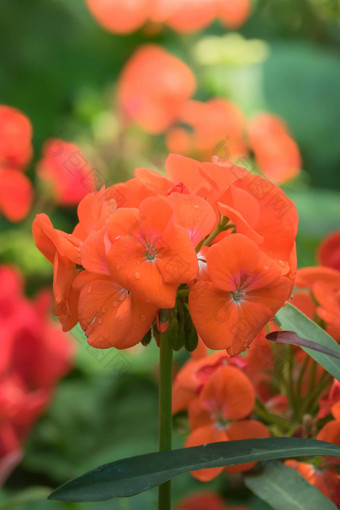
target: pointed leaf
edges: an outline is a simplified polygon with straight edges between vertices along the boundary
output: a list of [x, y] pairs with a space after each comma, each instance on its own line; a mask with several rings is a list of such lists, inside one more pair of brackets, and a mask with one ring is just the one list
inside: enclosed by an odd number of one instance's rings
[[[279, 310], [275, 316], [275, 320], [282, 329], [292, 330], [299, 336], [302, 338], [306, 338], [339, 354], [340, 354], [340, 347], [335, 340], [320, 327], [306, 316], [292, 304], [288, 303]], [[308, 353], [311, 357], [326, 369], [334, 377], [340, 381], [340, 363], [335, 358], [321, 352], [302, 346], [303, 350]]]
[[323, 455], [340, 457], [340, 447], [327, 442], [309, 439], [283, 438], [265, 438], [213, 443], [201, 446], [181, 449], [165, 452], [152, 453], [119, 460], [99, 467], [83, 475], [68, 482], [57, 489], [50, 495], [50, 499], [81, 502], [90, 501], [101, 501], [116, 497], [128, 497], [152, 488], [171, 479], [180, 474], [198, 469], [227, 466], [247, 462], [290, 457]]
[[254, 475], [246, 476], [244, 479], [246, 486], [256, 495], [266, 502], [275, 510], [337, 510], [336, 506], [331, 500], [326, 497], [315, 487], [310, 484], [296, 471], [279, 462], [268, 462], [262, 471]]

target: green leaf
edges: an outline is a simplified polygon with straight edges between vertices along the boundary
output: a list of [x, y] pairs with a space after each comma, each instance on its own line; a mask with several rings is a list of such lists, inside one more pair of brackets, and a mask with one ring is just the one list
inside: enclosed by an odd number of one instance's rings
[[340, 447], [326, 442], [309, 439], [291, 438], [263, 438], [213, 443], [201, 446], [148, 454], [124, 459], [101, 466], [61, 486], [50, 495], [50, 499], [81, 502], [90, 501], [101, 501], [116, 497], [128, 497], [152, 488], [173, 478], [178, 475], [186, 472], [204, 468], [220, 467], [255, 461], [260, 461], [279, 458], [322, 455], [335, 456], [340, 456]]
[[296, 471], [279, 462], [268, 462], [262, 471], [254, 475], [246, 476], [244, 479], [246, 486], [259, 497], [271, 506], [275, 510], [338, 510], [333, 502], [322, 494], [318, 489], [310, 484]]
[[[340, 354], [340, 347], [335, 340], [314, 322], [307, 317], [293, 305], [288, 302], [283, 308], [278, 311], [275, 317], [275, 320], [279, 325], [283, 329], [291, 330], [301, 337], [306, 338], [335, 352]], [[304, 351], [308, 353], [311, 357], [321, 365], [334, 377], [340, 381], [340, 363], [334, 358], [326, 354], [304, 347], [302, 347]]]

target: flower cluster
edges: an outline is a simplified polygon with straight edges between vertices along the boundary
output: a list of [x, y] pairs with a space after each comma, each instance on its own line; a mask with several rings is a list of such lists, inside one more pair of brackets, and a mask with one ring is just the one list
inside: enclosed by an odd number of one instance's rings
[[19, 461], [21, 457], [21, 451], [23, 443], [34, 423], [43, 412], [50, 400], [56, 384], [70, 369], [73, 350], [71, 342], [57, 326], [48, 320], [51, 303], [50, 292], [42, 291], [34, 301], [29, 301], [23, 294], [23, 282], [21, 277], [14, 268], [6, 266], [0, 266], [0, 327], [1, 331], [0, 360], [0, 484], [4, 481], [10, 472]]
[[178, 155], [169, 155], [165, 165], [168, 176], [143, 168], [137, 168], [133, 179], [87, 195], [80, 203], [78, 209], [79, 222], [71, 235], [55, 229], [45, 214], [38, 215], [32, 226], [37, 247], [54, 266], [54, 280], [55, 312], [66, 331], [79, 321], [91, 345], [100, 348], [114, 347], [121, 349], [133, 346], [142, 340], [154, 324], [160, 310], [171, 310], [162, 327], [162, 318], [156, 321], [160, 329], [176, 329], [176, 325], [186, 325], [184, 331], [176, 331], [175, 337], [185, 342], [195, 329], [207, 346], [213, 349], [227, 349], [231, 356], [239, 353], [247, 346], [290, 296], [296, 271], [295, 240], [298, 219], [295, 206], [276, 185], [241, 168], [224, 162], [203, 163]]
[[196, 87], [195, 77], [185, 63], [159, 46], [148, 44], [138, 48], [123, 68], [118, 85], [118, 103], [125, 118], [132, 120], [149, 133], [165, 133], [165, 140], [168, 151], [203, 160], [208, 160], [215, 155], [227, 160], [239, 161], [253, 155], [257, 166], [262, 173], [276, 183], [281, 183], [293, 179], [299, 174], [302, 164], [299, 149], [283, 120], [276, 115], [259, 113], [248, 122], [242, 111], [233, 103], [223, 98], [214, 98], [204, 102], [191, 99]]
[[197, 1], [189, 0], [131, 0], [127, 2], [121, 2], [117, 0], [86, 0], [89, 9], [100, 25], [111, 32], [123, 34], [132, 32], [142, 26], [147, 21], [159, 24], [165, 24], [174, 30], [180, 32], [193, 32], [204, 28], [217, 18], [228, 27], [237, 28], [245, 22], [251, 11], [251, 0], [230, 0], [226, 2], [222, 0], [201, 0]]
[[[174, 398], [173, 413], [187, 409], [191, 432], [184, 446], [194, 446], [221, 441], [237, 440], [264, 437], [268, 437], [270, 433], [267, 427], [259, 421], [249, 418], [255, 407], [255, 389], [252, 383], [242, 369], [245, 365], [241, 357], [231, 359], [224, 353], [218, 353], [198, 360], [189, 361], [177, 375], [174, 385]], [[192, 472], [193, 476], [202, 481], [208, 481], [214, 478], [224, 470], [230, 473], [238, 473], [251, 469], [255, 463], [247, 463], [234, 466], [204, 469]]]
[[30, 121], [23, 113], [16, 109], [5, 105], [0, 105], [0, 180], [1, 184], [0, 189], [0, 214], [2, 214], [11, 221], [16, 222], [22, 220], [27, 214], [30, 208], [32, 200], [33, 192], [32, 186], [28, 178], [24, 175], [23, 171], [27, 166], [32, 156], [32, 127]]

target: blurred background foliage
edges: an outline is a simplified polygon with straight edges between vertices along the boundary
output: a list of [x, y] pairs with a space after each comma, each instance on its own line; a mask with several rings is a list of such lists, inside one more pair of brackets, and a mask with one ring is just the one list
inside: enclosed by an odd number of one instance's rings
[[[276, 113], [284, 118], [300, 148], [303, 159], [303, 173], [297, 180], [286, 186], [285, 191], [296, 203], [300, 216], [298, 240], [298, 258], [300, 266], [316, 264], [315, 250], [322, 237], [340, 226], [340, 145], [339, 140], [340, 110], [340, 59], [339, 4], [337, 0], [256, 0], [250, 18], [235, 34], [216, 22], [204, 31], [189, 35], [179, 35], [166, 28], [153, 34], [145, 28], [130, 35], [118, 36], [104, 31], [93, 19], [82, 0], [0, 0], [0, 103], [20, 108], [30, 119], [34, 128], [34, 161], [28, 175], [34, 180], [34, 163], [40, 158], [42, 145], [47, 138], [55, 136], [78, 143], [93, 164], [105, 170], [109, 184], [129, 178], [137, 165], [161, 169], [166, 153], [163, 139], [159, 136], [148, 136], [136, 127], [132, 128], [123, 148], [119, 142], [119, 127], [115, 114], [115, 87], [122, 67], [137, 46], [148, 41], [158, 43], [184, 60], [195, 72], [199, 87], [195, 97], [201, 100], [216, 96], [232, 99], [249, 117], [258, 110]], [[76, 329], [78, 352], [75, 369], [61, 384], [50, 409], [37, 425], [28, 443], [24, 458], [0, 493], [0, 509], [78, 509], [79, 505], [44, 501], [50, 488], [99, 464], [157, 449], [157, 347], [140, 348], [128, 353], [97, 352], [87, 346], [81, 330]], [[28, 280], [28, 292], [32, 293], [43, 284], [50, 285], [52, 270], [35, 248], [31, 237], [30, 218], [15, 227], [4, 219], [0, 218], [0, 261], [15, 263], [22, 269]], [[153, 508], [157, 495], [150, 491], [132, 499], [98, 504], [83, 504], [82, 508], [107, 508], [120, 510]], [[75, 222], [75, 211], [71, 209], [55, 209], [52, 213], [54, 224], [70, 232]], [[175, 500], [198, 489], [199, 483], [186, 474], [174, 482]], [[237, 479], [230, 488], [223, 485], [222, 492], [228, 492], [228, 502], [239, 503], [239, 488]], [[265, 508], [264, 504], [247, 495], [241, 501], [256, 509]], [[47, 211], [48, 204], [41, 209], [38, 201], [35, 212]], [[175, 445], [182, 446], [183, 438], [175, 436]], [[221, 488], [219, 479], [210, 485]]]

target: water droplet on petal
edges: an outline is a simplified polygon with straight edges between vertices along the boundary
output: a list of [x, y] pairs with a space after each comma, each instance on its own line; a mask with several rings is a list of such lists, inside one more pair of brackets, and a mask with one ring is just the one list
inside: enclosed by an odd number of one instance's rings
[[87, 288], [87, 292], [88, 294], [92, 292], [92, 286], [89, 285]]
[[106, 312], [106, 308], [104, 306], [101, 311], [103, 312], [101, 313], [105, 313]]
[[98, 320], [99, 325], [100, 324], [102, 324], [102, 320], [100, 317]]
[[122, 294], [119, 295], [118, 300], [121, 302], [125, 300], [126, 295], [122, 293]]
[[141, 314], [140, 317], [141, 321], [144, 322], [146, 321], [146, 316], [143, 314]]
[[199, 207], [198, 203], [197, 205], [196, 203], [194, 206], [195, 209], [198, 209]]
[[120, 303], [119, 302], [118, 300], [114, 300], [112, 303], [113, 308], [114, 307], [118, 307]]
[[141, 274], [139, 272], [135, 272], [135, 277], [136, 279], [140, 279], [141, 278]]

